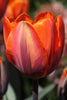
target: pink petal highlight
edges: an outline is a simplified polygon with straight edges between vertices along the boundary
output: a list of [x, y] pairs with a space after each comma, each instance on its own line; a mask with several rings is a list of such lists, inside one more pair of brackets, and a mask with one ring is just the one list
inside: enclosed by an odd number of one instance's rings
[[11, 33], [9, 35], [6, 46], [6, 54], [10, 62], [14, 65], [16, 65], [14, 66], [18, 68], [16, 69], [18, 69], [23, 72], [24, 72], [21, 58], [20, 51], [19, 39], [18, 39], [20, 32], [21, 28], [20, 30], [21, 26], [19, 25], [18, 25], [13, 29], [15, 30], [11, 31]]
[[[21, 49], [20, 47], [22, 58], [22, 62], [26, 73], [25, 74], [30, 77], [34, 77], [37, 76], [36, 77], [40, 76], [44, 73], [45, 67], [48, 61], [47, 60], [48, 56], [47, 58], [47, 54], [45, 50], [45, 49], [42, 48], [40, 41], [37, 35], [35, 30], [34, 29], [32, 25], [26, 22], [20, 22], [22, 23], [22, 27], [21, 30], [22, 28], [21, 40], [20, 45]], [[35, 75], [34, 73], [40, 73], [37, 75], [38, 74]]]

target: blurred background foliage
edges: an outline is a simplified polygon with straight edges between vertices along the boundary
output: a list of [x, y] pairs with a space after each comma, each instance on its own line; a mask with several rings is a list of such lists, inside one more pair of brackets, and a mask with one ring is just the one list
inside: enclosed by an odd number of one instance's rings
[[[18, 71], [12, 64], [8, 62], [8, 67], [9, 73], [8, 77], [9, 75], [9, 83], [7, 91], [3, 98], [3, 100], [32, 100], [32, 96], [31, 98], [32, 92], [32, 79], [27, 78]], [[39, 79], [39, 100], [58, 100], [57, 90], [58, 86], [58, 82], [62, 73], [63, 69], [67, 66], [67, 57], [66, 57], [63, 55], [64, 56], [61, 61], [59, 65], [58, 66], [58, 67], [52, 75]], [[58, 1], [62, 3], [65, 8], [67, 7], [67, 0], [29, 0], [30, 2], [30, 7], [29, 14], [34, 20], [35, 13], [40, 7], [42, 5], [47, 3], [52, 4], [50, 3], [56, 2]], [[0, 55], [2, 55], [1, 52]]]
[[67, 6], [67, 0], [35, 0], [37, 1], [33, 0], [29, 0], [30, 2], [30, 6], [29, 15], [33, 18], [34, 13], [38, 8], [39, 10], [39, 7], [43, 4], [56, 2], [61, 2], [66, 8]]

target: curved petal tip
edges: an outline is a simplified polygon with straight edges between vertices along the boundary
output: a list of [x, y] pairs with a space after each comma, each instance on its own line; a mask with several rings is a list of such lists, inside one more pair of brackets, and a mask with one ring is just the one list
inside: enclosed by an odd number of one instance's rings
[[5, 44], [6, 44], [8, 36], [12, 28], [11, 24], [7, 17], [4, 17], [4, 29], [3, 27], [4, 34], [4, 38]]
[[33, 21], [25, 12], [21, 14], [16, 18], [15, 22], [16, 20], [17, 24], [18, 22], [23, 21], [28, 21], [29, 23], [33, 23]]
[[44, 12], [42, 13], [41, 13], [36, 17], [35, 22], [36, 22], [45, 18], [52, 18], [53, 19], [54, 18], [52, 13], [50, 12]]

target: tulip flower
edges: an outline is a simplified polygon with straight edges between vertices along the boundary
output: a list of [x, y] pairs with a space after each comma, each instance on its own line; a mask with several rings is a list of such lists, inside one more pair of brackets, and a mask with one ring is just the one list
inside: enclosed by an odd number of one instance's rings
[[7, 4], [8, 0], [0, 0], [0, 19], [2, 17], [5, 11]]
[[6, 92], [7, 86], [7, 70], [3, 63], [1, 56], [0, 58], [0, 96], [1, 96]]
[[64, 25], [63, 20], [61, 16], [57, 16], [54, 21], [54, 18], [51, 12], [47, 12], [43, 13], [40, 13], [36, 18], [34, 22], [28, 15], [24, 13], [18, 16], [15, 20], [11, 22], [6, 16], [4, 19], [4, 39], [6, 47], [6, 54], [10, 62], [20, 71], [28, 77], [35, 79], [37, 79], [45, 76], [52, 72], [56, 67], [57, 66], [62, 55], [64, 44], [65, 33], [64, 30]]
[[23, 12], [28, 12], [29, 8], [29, 1], [27, 0], [9, 0], [9, 3], [8, 3], [5, 15], [6, 16], [11, 20], [15, 19], [17, 16]]
[[67, 68], [64, 69], [59, 82], [58, 89], [58, 96], [59, 100], [62, 100], [62, 98], [65, 100], [67, 99]]

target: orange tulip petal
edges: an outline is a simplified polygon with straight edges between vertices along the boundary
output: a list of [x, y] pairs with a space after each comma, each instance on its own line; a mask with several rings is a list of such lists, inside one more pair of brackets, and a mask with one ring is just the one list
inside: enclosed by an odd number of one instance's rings
[[10, 5], [8, 5], [5, 13], [5, 17], [6, 15], [7, 17], [10, 21], [10, 22], [14, 20], [14, 17], [13, 12]]
[[[64, 44], [65, 37], [64, 24], [62, 19], [61, 16], [57, 16], [59, 17], [55, 17], [57, 18], [55, 19], [57, 32], [55, 32], [55, 49], [54, 53], [55, 51], [54, 56], [56, 55], [58, 57], [56, 58], [57, 60], [56, 64], [57, 63], [58, 63], [62, 55]], [[55, 54], [57, 53], [57, 55]]]
[[21, 13], [23, 9], [23, 2], [21, 1], [17, 1], [17, 0], [13, 3], [12, 10], [14, 17], [15, 19], [20, 13], [21, 15]]
[[28, 21], [29, 23], [33, 23], [33, 20], [25, 13], [23, 13], [17, 17], [15, 21], [18, 23], [18, 22], [23, 21]]
[[59, 17], [56, 17], [55, 21], [56, 25], [55, 38], [55, 43], [54, 56], [53, 61], [51, 65], [51, 68], [49, 69], [49, 73], [53, 71], [57, 65], [62, 55], [64, 45], [65, 35], [64, 28], [64, 24], [62, 19], [61, 16], [57, 16]]
[[47, 51], [49, 57], [51, 53], [51, 55], [53, 55], [54, 47], [54, 25], [53, 20], [49, 19], [44, 19], [40, 21], [38, 21], [38, 22], [33, 24], [33, 26], [37, 32], [37, 34], [42, 44], [43, 48], [45, 48], [46, 52]]
[[11, 32], [9, 35], [6, 45], [6, 54], [10, 62], [14, 65], [16, 65], [14, 66], [18, 68], [16, 69], [18, 69], [24, 73], [24, 71], [21, 59], [20, 51], [20, 47], [18, 38], [21, 30], [21, 26], [20, 25], [16, 25], [18, 26], [14, 27], [14, 30], [12, 31]]
[[12, 28], [10, 21], [6, 18], [8, 17], [4, 17], [4, 30], [3, 28], [4, 32], [4, 39], [6, 45], [7, 39]]
[[47, 52], [49, 58], [48, 61], [48, 66], [46, 66], [46, 70], [44, 72], [43, 76], [44, 76], [48, 73], [48, 69], [49, 70], [51, 66], [49, 66], [52, 61], [54, 53], [54, 45], [55, 35], [54, 37], [55, 33], [54, 35], [55, 31], [55, 24], [53, 19], [47, 18], [45, 19], [43, 19], [33, 24], [33, 26], [37, 32], [37, 34], [42, 44], [43, 48], [45, 48], [45, 49]]
[[46, 18], [49, 18], [53, 19], [54, 18], [52, 13], [50, 12], [44, 12], [46, 13], [41, 13], [36, 17], [35, 22], [39, 21]]
[[61, 16], [57, 16], [59, 17], [56, 17], [55, 22], [56, 23], [57, 33], [55, 33], [55, 52], [59, 47], [63, 48], [64, 44], [65, 33], [64, 30], [64, 24], [62, 19]]

